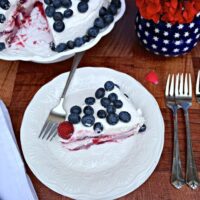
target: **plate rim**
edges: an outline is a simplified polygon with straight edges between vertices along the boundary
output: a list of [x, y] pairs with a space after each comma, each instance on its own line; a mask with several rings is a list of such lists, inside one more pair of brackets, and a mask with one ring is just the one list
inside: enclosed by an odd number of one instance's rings
[[114, 21], [104, 30], [98, 34], [96, 38], [80, 47], [74, 49], [59, 53], [57, 53], [54, 55], [47, 57], [37, 55], [23, 56], [18, 55], [10, 57], [12, 56], [4, 54], [3, 53], [2, 55], [0, 51], [0, 59], [10, 61], [18, 61], [16, 60], [25, 61], [29, 61], [41, 63], [46, 63], [55, 62], [60, 60], [64, 60], [64, 57], [66, 57], [66, 59], [73, 56], [76, 52], [77, 53], [88, 50], [96, 45], [101, 39], [112, 31], [115, 26], [115, 25], [123, 16], [126, 10], [126, 5], [125, 0], [121, 0], [122, 4], [120, 5], [122, 5], [118, 14], [114, 17]]
[[[134, 186], [129, 185], [126, 190], [123, 187], [123, 191], [117, 192], [116, 193], [109, 196], [108, 194], [106, 198], [104, 197], [96, 198], [92, 197], [91, 199], [91, 195], [83, 194], [78, 194], [76, 197], [71, 194], [67, 194], [67, 197], [78, 199], [77, 196], [81, 199], [93, 200], [107, 200], [119, 198], [130, 193], [134, 191], [148, 180], [154, 171], [158, 164], [160, 160], [161, 155], [163, 151], [164, 145], [164, 140], [165, 126], [163, 117], [159, 106], [156, 100], [152, 94], [138, 81], [133, 77], [125, 73], [106, 67], [92, 67], [88, 66], [90, 67], [84, 67], [77, 69], [79, 70], [83, 70], [87, 69], [92, 70], [107, 70], [111, 71], [115, 73], [119, 73], [121, 75], [134, 79], [137, 83], [139, 85], [150, 95], [158, 109], [160, 117], [159, 117], [162, 130], [160, 144], [160, 146], [158, 154], [156, 157], [157, 158], [156, 160], [148, 170], [143, 177], [143, 180], [139, 182], [135, 185], [131, 184]], [[36, 95], [39, 91], [47, 85], [51, 84], [54, 80], [61, 76], [68, 74], [70, 72], [66, 72], [57, 76], [50, 81], [48, 82], [39, 89], [33, 97], [27, 107], [24, 113], [23, 119], [21, 124], [20, 133], [20, 141], [22, 149], [23, 154], [26, 162], [29, 168], [37, 179], [43, 184], [50, 189], [55, 192], [61, 195], [66, 196], [66, 194], [58, 192], [55, 188], [51, 188], [41, 179], [38, 176], [39, 173], [36, 172], [32, 169], [27, 161], [28, 160], [26, 156], [25, 155], [23, 145], [22, 132], [25, 116], [28, 111], [28, 109]]]

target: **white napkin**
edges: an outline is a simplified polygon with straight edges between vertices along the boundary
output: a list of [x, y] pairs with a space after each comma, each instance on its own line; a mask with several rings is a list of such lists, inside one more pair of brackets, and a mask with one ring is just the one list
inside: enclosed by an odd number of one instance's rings
[[17, 145], [15, 136], [13, 130], [9, 114], [3, 102], [0, 99], [0, 200], [38, 200], [38, 198], [35, 191], [31, 181], [25, 171], [24, 164], [20, 155], [20, 153]]

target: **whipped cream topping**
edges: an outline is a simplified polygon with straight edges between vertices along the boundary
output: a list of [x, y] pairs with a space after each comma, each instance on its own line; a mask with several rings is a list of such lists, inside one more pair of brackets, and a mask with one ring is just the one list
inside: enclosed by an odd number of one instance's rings
[[[59, 33], [54, 30], [53, 27], [54, 20], [51, 18], [47, 17], [47, 20], [53, 36], [55, 45], [57, 45], [60, 43], [65, 43], [70, 40], [74, 40], [75, 38], [84, 36], [87, 32], [88, 29], [93, 26], [94, 22], [94, 21], [99, 15], [99, 11], [102, 6], [107, 7], [111, 0], [90, 0], [89, 4], [89, 8], [87, 12], [85, 13], [80, 13], [77, 8], [78, 3], [80, 3], [80, 0], [73, 0], [72, 3], [71, 9], [73, 10], [73, 16], [67, 19], [63, 19], [64, 24], [65, 24], [65, 30]], [[55, 11], [60, 12], [62, 12], [63, 13], [66, 8], [60, 8]], [[44, 8], [44, 9], [48, 6], [45, 4], [43, 4]]]
[[26, 1], [22, 4], [21, 5], [20, 1], [13, 0], [9, 0], [10, 4], [10, 6], [8, 10], [1, 9], [1, 13], [6, 17], [6, 21], [5, 22], [0, 24], [0, 42], [4, 42], [8, 48], [13, 38], [16, 34], [21, 25], [25, 19], [30, 13], [32, 10], [35, 0], [30, 0]]
[[27, 51], [33, 54], [34, 55], [42, 55], [46, 56], [54, 54], [49, 47], [49, 43], [53, 40], [52, 36], [50, 32], [42, 6], [42, 4], [38, 2], [34, 7], [30, 15], [31, 16], [26, 17], [23, 24], [21, 24], [21, 27], [16, 34], [17, 35], [13, 38], [12, 43], [10, 47], [10, 51], [14, 51], [19, 52], [20, 50]]

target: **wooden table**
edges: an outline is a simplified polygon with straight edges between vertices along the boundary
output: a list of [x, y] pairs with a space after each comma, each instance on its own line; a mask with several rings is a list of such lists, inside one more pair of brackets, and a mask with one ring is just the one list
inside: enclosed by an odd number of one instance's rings
[[[170, 183], [171, 168], [172, 160], [172, 150], [173, 126], [171, 112], [166, 108], [164, 100], [164, 89], [168, 73], [187, 72], [191, 72], [194, 85], [198, 69], [200, 68], [200, 44], [189, 54], [185, 56], [176, 58], [166, 58], [154, 55], [146, 51], [139, 43], [134, 30], [134, 21], [136, 11], [133, 0], [127, 0], [127, 10], [125, 15], [116, 26], [112, 32], [101, 40], [95, 47], [88, 51], [81, 62], [80, 66], [105, 66], [126, 73], [135, 78], [139, 81], [154, 95], [158, 102], [164, 118], [165, 124], [165, 143], [160, 162], [155, 171], [147, 181], [139, 188], [135, 191], [120, 200], [134, 200], [138, 199], [153, 200], [159, 199], [166, 200], [178, 199], [183, 200], [196, 199], [200, 199], [200, 190], [194, 191], [185, 186], [180, 191], [175, 189]], [[34, 95], [42, 86], [53, 78], [62, 73], [70, 70], [72, 59], [60, 63], [45, 65], [28, 62], [14, 62], [0, 61], [0, 96], [5, 102], [10, 112], [14, 128], [19, 146], [20, 146], [20, 128], [24, 112], [27, 106]], [[191, 127], [194, 153], [197, 166], [200, 171], [200, 105], [197, 104], [194, 96], [192, 109], [190, 111]], [[52, 191], [45, 186], [35, 177], [27, 166], [26, 166], [40, 200], [60, 200], [68, 199]], [[181, 157], [184, 169], [185, 171], [185, 161], [186, 137], [183, 113], [179, 112], [180, 145]], [[145, 76], [150, 70], [154, 70], [158, 75], [160, 80], [158, 85], [154, 85], [145, 81]]]

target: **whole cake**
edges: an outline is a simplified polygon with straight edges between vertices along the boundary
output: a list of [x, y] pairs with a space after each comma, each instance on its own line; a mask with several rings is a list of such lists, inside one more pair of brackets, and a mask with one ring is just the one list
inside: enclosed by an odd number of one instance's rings
[[[97, 36], [99, 32], [114, 21], [114, 17], [118, 12], [121, 6], [121, 0], [52, 0], [40, 0], [39, 3], [42, 5], [38, 11], [41, 12], [41, 16], [45, 18], [45, 22], [48, 26], [47, 32], [50, 32], [52, 40], [49, 44], [49, 48], [56, 52], [62, 52], [69, 49], [78, 48]], [[21, 25], [29, 18], [30, 22], [32, 19], [30, 18], [33, 9], [36, 5], [38, 6], [38, 1], [34, 0], [24, 0], [20, 1], [16, 0], [0, 0], [0, 51], [11, 46], [15, 36], [18, 31], [22, 26]], [[34, 31], [38, 32], [38, 25], [37, 26]], [[39, 23], [42, 20], [38, 20], [38, 24]], [[40, 26], [44, 27], [44, 23]]]
[[103, 87], [96, 90], [94, 96], [86, 97], [84, 102], [80, 105], [76, 105], [72, 106], [66, 122], [60, 124], [58, 128], [58, 132], [60, 137], [60, 140], [67, 149], [71, 150], [75, 150], [86, 149], [93, 145], [95, 145], [110, 142], [117, 142], [121, 140], [129, 137], [139, 132], [145, 131], [146, 127], [142, 113], [140, 109], [136, 109], [129, 97], [121, 91], [119, 86], [112, 81], [107, 81]]

